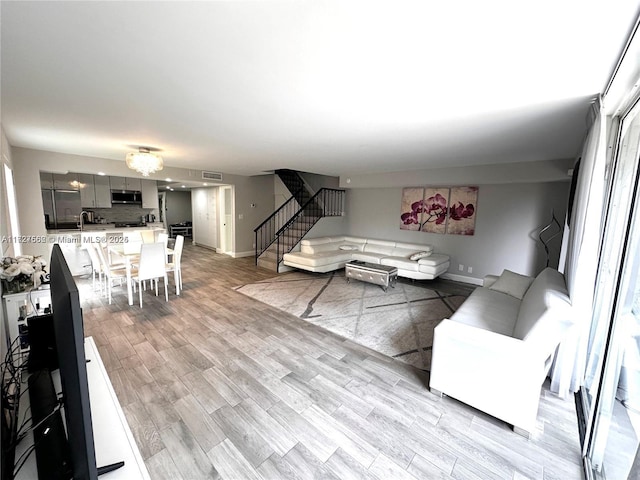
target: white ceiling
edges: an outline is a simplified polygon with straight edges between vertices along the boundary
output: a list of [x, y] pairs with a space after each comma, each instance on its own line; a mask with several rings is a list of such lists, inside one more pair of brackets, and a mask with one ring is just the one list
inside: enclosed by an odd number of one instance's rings
[[618, 0], [543, 0], [534, 2], [458, 0], [454, 1], [293, 1], [114, 2], [110, 1], [36, 2], [3, 0], [1, 4], [1, 121], [10, 145], [121, 160], [139, 145], [160, 149], [167, 165], [240, 174], [256, 174], [284, 167], [334, 176], [365, 172], [414, 170], [427, 168], [574, 158], [579, 153], [589, 102], [605, 85], [637, 15], [639, 2]]

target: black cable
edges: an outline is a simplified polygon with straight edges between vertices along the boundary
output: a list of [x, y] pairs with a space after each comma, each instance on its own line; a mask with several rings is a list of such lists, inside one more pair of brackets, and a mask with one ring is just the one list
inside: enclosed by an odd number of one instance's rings
[[[26, 462], [31, 454], [36, 450], [38, 444], [45, 438], [49, 431], [45, 431], [42, 436], [19, 457], [15, 462], [14, 473], [13, 472], [14, 478]], [[55, 414], [59, 411], [63, 403], [59, 400], [55, 408], [46, 416], [35, 425], [31, 427], [30, 431], [42, 425]]]
[[36, 442], [25, 451], [20, 457], [22, 460], [20, 464], [16, 463], [14, 467], [14, 471], [13, 474], [14, 478], [15, 478], [30, 456], [36, 449], [38, 443], [42, 440], [44, 436]]

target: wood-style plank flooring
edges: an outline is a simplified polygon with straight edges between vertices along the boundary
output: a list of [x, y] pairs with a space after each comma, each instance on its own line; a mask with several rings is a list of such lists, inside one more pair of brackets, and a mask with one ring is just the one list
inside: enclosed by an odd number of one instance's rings
[[127, 305], [125, 287], [114, 287], [114, 304], [91, 291], [91, 281], [80, 279], [86, 336], [93, 335], [152, 479], [344, 479], [582, 479], [577, 426], [573, 401], [559, 399], [543, 389], [537, 430], [530, 441], [513, 433], [506, 424], [448, 397], [440, 398], [428, 392], [428, 374], [375, 352], [234, 291], [231, 287], [272, 277], [275, 273], [256, 267], [252, 258], [233, 259], [200, 247], [185, 245], [183, 260], [184, 291], [177, 297], [171, 280], [169, 303], [147, 291], [143, 297], [144, 307]]

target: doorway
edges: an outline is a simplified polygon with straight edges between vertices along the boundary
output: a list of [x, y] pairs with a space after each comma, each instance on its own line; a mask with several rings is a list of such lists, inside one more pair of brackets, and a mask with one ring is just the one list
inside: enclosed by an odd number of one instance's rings
[[158, 221], [163, 223], [163, 226], [168, 233], [169, 229], [166, 219], [166, 192], [163, 191], [158, 193], [159, 207], [159, 217]]
[[233, 221], [234, 217], [233, 210], [233, 187], [229, 185], [220, 187], [219, 192], [219, 202], [220, 244], [220, 248], [221, 252], [230, 255], [233, 253]]

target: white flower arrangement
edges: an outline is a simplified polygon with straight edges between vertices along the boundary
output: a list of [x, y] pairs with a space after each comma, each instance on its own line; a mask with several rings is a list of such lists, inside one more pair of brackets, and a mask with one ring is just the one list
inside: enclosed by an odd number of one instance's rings
[[46, 278], [46, 273], [45, 269], [47, 262], [40, 256], [22, 255], [17, 257], [3, 257], [0, 266], [0, 279], [5, 280], [10, 283], [16, 281], [22, 284], [32, 284], [37, 288]]

